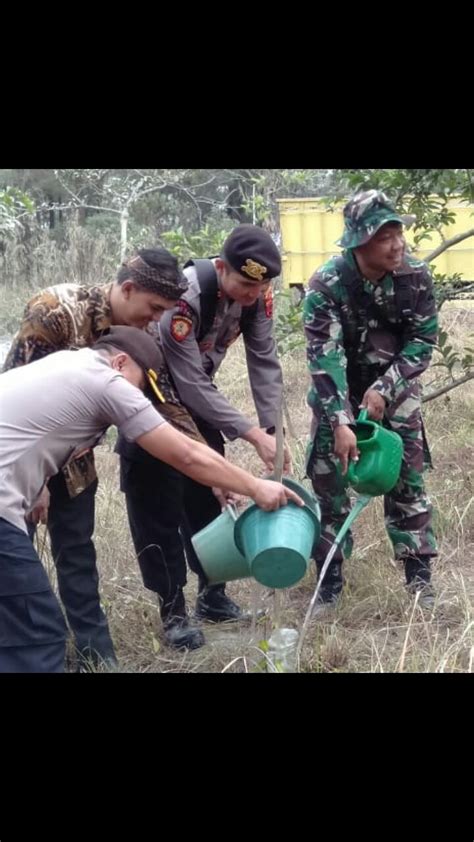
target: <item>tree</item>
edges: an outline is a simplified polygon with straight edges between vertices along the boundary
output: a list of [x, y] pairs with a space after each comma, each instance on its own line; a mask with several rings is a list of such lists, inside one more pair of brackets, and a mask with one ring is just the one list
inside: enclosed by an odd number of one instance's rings
[[[333, 170], [331, 183], [333, 195], [328, 201], [328, 206], [359, 190], [380, 189], [386, 193], [400, 212], [413, 216], [415, 245], [419, 245], [435, 231], [441, 235], [442, 243], [428, 255], [425, 262], [429, 263], [454, 244], [474, 236], [474, 226], [449, 240], [444, 238], [442, 228], [455, 220], [455, 212], [448, 206], [449, 200], [456, 196], [470, 203], [474, 202], [474, 179], [472, 171], [467, 169], [445, 170], [380, 170], [370, 169], [354, 170]], [[445, 369], [447, 376], [445, 382], [424, 396], [423, 401], [429, 401], [440, 396], [474, 378], [474, 349], [466, 345], [463, 353], [457, 353], [451, 345], [445, 332], [441, 331], [437, 349], [438, 357], [433, 365]], [[439, 309], [448, 300], [459, 299], [474, 292], [473, 278], [462, 281], [459, 275], [449, 277], [438, 273], [431, 267], [435, 285], [435, 290]], [[277, 335], [280, 347], [285, 350], [296, 346], [295, 324], [301, 317], [301, 304], [292, 303], [287, 312], [277, 317]]]
[[128, 218], [132, 212], [146, 225], [155, 229], [157, 235], [180, 228], [185, 235], [196, 233], [204, 227], [222, 229], [226, 227], [226, 219], [235, 223], [248, 222], [264, 226], [273, 233], [278, 231], [277, 198], [283, 196], [320, 195], [327, 192], [331, 178], [330, 171], [324, 170], [168, 170], [55, 170], [56, 177], [68, 195], [72, 206], [86, 210], [99, 211], [120, 215], [122, 255], [126, 247]]
[[5, 189], [0, 189], [0, 234], [6, 235], [17, 231], [22, 224], [21, 218], [34, 212], [34, 204], [30, 197], [16, 188], [8, 187]]
[[181, 171], [133, 170], [107, 170], [94, 169], [90, 170], [55, 170], [56, 176], [70, 198], [70, 206], [80, 209], [90, 209], [118, 215], [120, 220], [120, 244], [121, 260], [125, 258], [128, 242], [128, 225], [131, 208], [148, 194], [170, 188], [176, 180], [176, 173]]
[[[468, 169], [453, 169], [449, 170], [433, 169], [379, 170], [366, 169], [356, 170], [339, 169], [334, 171], [334, 182], [336, 186], [336, 198], [360, 190], [373, 188], [383, 190], [393, 202], [399, 211], [414, 217], [413, 231], [415, 247], [420, 245], [424, 240], [429, 240], [435, 230], [440, 236], [443, 242], [428, 255], [425, 262], [429, 263], [450, 247], [474, 235], [474, 224], [460, 234], [450, 239], [445, 239], [442, 228], [455, 221], [455, 212], [448, 205], [451, 198], [458, 197], [467, 203], [474, 203], [474, 172]], [[450, 278], [434, 274], [440, 306], [445, 300], [458, 297], [464, 291], [471, 291], [471, 287], [466, 290], [456, 277]], [[440, 285], [442, 281], [445, 285], [444, 296]]]

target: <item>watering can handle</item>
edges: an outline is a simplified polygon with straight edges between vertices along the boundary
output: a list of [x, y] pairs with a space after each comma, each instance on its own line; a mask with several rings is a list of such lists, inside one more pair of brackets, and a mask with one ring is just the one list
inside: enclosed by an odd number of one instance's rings
[[[356, 487], [359, 482], [359, 479], [355, 471], [356, 461], [350, 460], [348, 466], [346, 476], [348, 483], [355, 487]], [[357, 422], [363, 422], [368, 420], [368, 411], [366, 408], [362, 408], [359, 413], [357, 420]]]
[[368, 411], [366, 408], [362, 408], [364, 409], [361, 409], [357, 418], [357, 422], [362, 422], [369, 421], [376, 424], [381, 425], [381, 422], [376, 420], [368, 418]]
[[358, 485], [359, 480], [357, 475], [355, 472], [355, 466], [357, 463], [351, 460], [348, 465], [347, 473], [346, 474], [346, 478], [349, 484], [353, 485], [354, 487]]
[[226, 506], [227, 512], [228, 510], [230, 514], [234, 521], [236, 521], [238, 517], [238, 514], [235, 505], [232, 503], [228, 503]]

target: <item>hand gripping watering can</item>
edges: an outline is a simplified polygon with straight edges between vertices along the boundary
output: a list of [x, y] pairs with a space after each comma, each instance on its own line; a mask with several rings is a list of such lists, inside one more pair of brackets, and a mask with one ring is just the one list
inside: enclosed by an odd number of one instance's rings
[[337, 549], [357, 517], [370, 502], [374, 496], [382, 495], [390, 491], [397, 483], [400, 473], [403, 454], [403, 441], [397, 433], [388, 430], [376, 422], [369, 420], [367, 410], [363, 409], [359, 414], [356, 424], [356, 435], [359, 452], [359, 461], [350, 463], [345, 479], [346, 484], [350, 484], [357, 493], [355, 503], [336, 536], [323, 564], [314, 593], [307, 610], [301, 631], [296, 656], [299, 660], [303, 643], [324, 578]]
[[363, 409], [359, 414], [356, 424], [356, 434], [359, 457], [357, 462], [352, 461], [349, 465], [346, 477], [347, 483], [351, 485], [357, 493], [373, 496], [383, 495], [391, 490], [397, 483], [400, 473], [403, 454], [403, 443], [401, 437], [396, 433], [385, 428], [381, 424], [368, 419], [367, 409]]

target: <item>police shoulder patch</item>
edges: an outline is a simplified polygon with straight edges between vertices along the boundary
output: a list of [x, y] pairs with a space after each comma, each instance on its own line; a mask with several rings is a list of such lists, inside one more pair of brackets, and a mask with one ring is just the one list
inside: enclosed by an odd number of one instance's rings
[[176, 308], [181, 316], [192, 317], [193, 311], [187, 301], [181, 298], [177, 303]]
[[178, 315], [174, 315], [171, 321], [170, 331], [172, 336], [176, 341], [180, 342], [186, 339], [192, 329], [193, 325], [192, 319], [186, 316]]

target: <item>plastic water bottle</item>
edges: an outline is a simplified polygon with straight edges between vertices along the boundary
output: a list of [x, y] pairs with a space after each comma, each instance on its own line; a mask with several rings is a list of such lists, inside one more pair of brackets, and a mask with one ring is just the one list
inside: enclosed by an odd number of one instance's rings
[[267, 667], [267, 671], [272, 672], [296, 672], [297, 666], [296, 658], [298, 639], [299, 635], [297, 629], [287, 628], [278, 628], [272, 634], [268, 641], [269, 648], [267, 654], [269, 661]]

